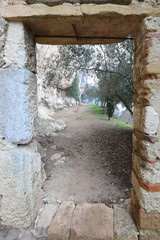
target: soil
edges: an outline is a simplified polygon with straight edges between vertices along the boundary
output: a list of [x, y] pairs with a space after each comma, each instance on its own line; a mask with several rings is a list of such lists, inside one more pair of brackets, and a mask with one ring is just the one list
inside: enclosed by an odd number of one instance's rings
[[88, 105], [83, 105], [72, 108], [65, 109], [55, 114], [54, 118], [63, 120], [68, 125], [62, 133], [57, 133], [54, 137], [50, 137], [41, 139], [41, 145], [45, 148], [46, 156], [42, 159], [45, 164], [45, 169], [47, 177], [43, 187], [44, 193], [44, 199], [49, 203], [61, 202], [65, 200], [72, 200], [78, 203], [90, 202], [91, 203], [104, 203], [108, 206], [112, 207], [116, 203], [123, 203], [126, 199], [130, 198], [131, 182], [132, 136], [132, 128], [121, 127], [110, 121], [98, 117], [91, 111], [91, 107]]

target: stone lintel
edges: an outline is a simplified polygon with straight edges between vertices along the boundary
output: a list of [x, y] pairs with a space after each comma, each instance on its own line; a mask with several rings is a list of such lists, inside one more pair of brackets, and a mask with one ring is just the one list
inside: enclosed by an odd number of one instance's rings
[[156, 17], [160, 16], [160, 8], [158, 5], [156, 8], [149, 4], [142, 7], [133, 5], [133, 4], [126, 6], [121, 6], [121, 7], [117, 4], [103, 4], [99, 5], [95, 4], [85, 4], [79, 5], [73, 4], [66, 3], [59, 5], [50, 7], [44, 4], [21, 5], [11, 5], [7, 6], [2, 9], [2, 17], [8, 20], [19, 20], [19, 21], [23, 20], [27, 17], [55, 17], [60, 16], [58, 17], [73, 16], [95, 16], [95, 15], [103, 17], [119, 17], [120, 15], [124, 16], [143, 17], [143, 18], [147, 16], [156, 16]]
[[148, 16], [152, 16], [159, 17], [160, 15], [160, 8], [158, 5], [156, 8], [149, 4], [144, 6], [138, 6], [131, 4], [132, 5], [123, 6], [125, 5], [120, 6], [117, 4], [84, 4], [80, 5], [67, 3], [63, 3], [63, 4], [55, 6], [48, 6], [44, 4], [19, 5], [9, 5], [3, 8], [2, 9], [2, 17], [8, 20], [15, 20], [15, 21], [19, 20], [19, 21], [23, 20], [27, 17], [55, 17], [60, 16], [58, 17], [73, 16], [91, 16], [112, 17], [127, 16], [140, 17], [144, 18]]
[[144, 17], [152, 15], [160, 15], [160, 7], [154, 8], [150, 5], [144, 7], [134, 6], [133, 4], [126, 6], [120, 6], [116, 4], [104, 4], [100, 5], [92, 4], [87, 4], [79, 5], [66, 3], [64, 4], [51, 7], [43, 4], [23, 5], [11, 5], [3, 8], [2, 15], [7, 21], [23, 21], [26, 26], [34, 33], [37, 42], [41, 44], [103, 44], [121, 42], [129, 35], [134, 35], [137, 29], [137, 27]]

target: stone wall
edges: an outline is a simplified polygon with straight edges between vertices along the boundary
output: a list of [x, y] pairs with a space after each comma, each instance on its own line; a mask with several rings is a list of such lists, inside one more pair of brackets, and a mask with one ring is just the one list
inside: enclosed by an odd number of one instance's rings
[[132, 204], [136, 220], [140, 229], [140, 239], [159, 239], [158, 231], [160, 230], [160, 173], [160, 127], [159, 123], [160, 113], [160, 109], [159, 105], [160, 101], [160, 31], [160, 17], [147, 17], [141, 24], [135, 37], [135, 54], [134, 83], [134, 100], [135, 104], [134, 111], [134, 116], [133, 155], [133, 170], [132, 181], [133, 185], [132, 196]]
[[[37, 93], [36, 70], [35, 45], [34, 39], [30, 33], [21, 22], [13, 22], [7, 23], [4, 19], [0, 18], [0, 166], [0, 218], [3, 224], [10, 225], [16, 227], [27, 227], [32, 223], [36, 213], [36, 210], [41, 202], [41, 157], [37, 150], [37, 143], [34, 139], [34, 125], [37, 115]], [[2, 1], [0, 1], [0, 8], [2, 4]]]

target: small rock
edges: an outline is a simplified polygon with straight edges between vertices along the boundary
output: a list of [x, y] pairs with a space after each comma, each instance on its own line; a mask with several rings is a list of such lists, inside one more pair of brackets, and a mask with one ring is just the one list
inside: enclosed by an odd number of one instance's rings
[[34, 228], [33, 230], [31, 230], [32, 235], [36, 238], [39, 238], [40, 236]]
[[48, 204], [48, 200], [44, 198], [43, 200], [43, 204]]
[[52, 145], [51, 148], [52, 149], [56, 150], [57, 146], [56, 148], [56, 145]]
[[54, 164], [57, 165], [64, 164], [64, 161], [60, 160], [59, 160]]
[[52, 159], [52, 161], [61, 159], [62, 155], [61, 153], [57, 153], [53, 155], [52, 155], [50, 159], [51, 161]]
[[44, 150], [44, 149], [38, 141], [37, 143], [37, 149], [41, 156], [41, 158], [44, 158], [46, 155], [45, 151]]
[[49, 204], [47, 205], [46, 205], [39, 218], [37, 222], [36, 228], [37, 228], [39, 234], [44, 235], [42, 236], [47, 236], [47, 232], [50, 225], [53, 217], [56, 213], [58, 206], [59, 205]]

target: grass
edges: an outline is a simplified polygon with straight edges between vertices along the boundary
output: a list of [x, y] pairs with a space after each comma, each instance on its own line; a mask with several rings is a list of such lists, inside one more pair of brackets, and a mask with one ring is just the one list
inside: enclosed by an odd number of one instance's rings
[[77, 114], [77, 118], [79, 119], [83, 119], [83, 115], [81, 114]]
[[113, 121], [118, 125], [124, 127], [129, 127], [133, 128], [133, 125], [123, 122], [117, 119], [112, 119], [112, 121]]
[[114, 123], [120, 126], [125, 127], [132, 127], [130, 128], [134, 127], [130, 124], [128, 124], [117, 119], [113, 118], [109, 121], [108, 118], [107, 113], [106, 115], [103, 111], [103, 108], [99, 107], [101, 106], [95, 105], [89, 105], [91, 106], [91, 110], [95, 116], [99, 117], [99, 118], [107, 120], [107, 122], [105, 123], [109, 124]]
[[95, 115], [100, 118], [102, 119], [106, 119], [107, 118], [107, 114], [103, 113], [103, 108], [99, 107], [101, 106], [95, 105], [89, 105], [92, 106], [91, 110], [94, 114]]

